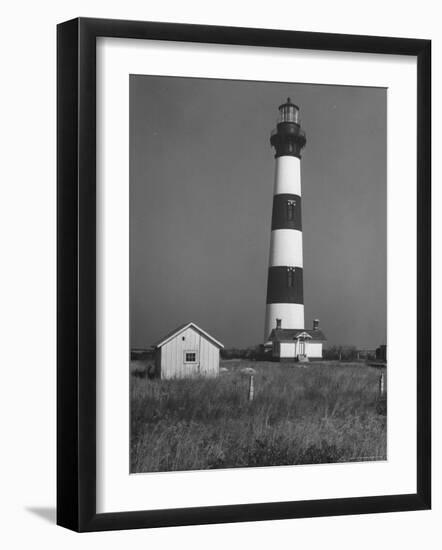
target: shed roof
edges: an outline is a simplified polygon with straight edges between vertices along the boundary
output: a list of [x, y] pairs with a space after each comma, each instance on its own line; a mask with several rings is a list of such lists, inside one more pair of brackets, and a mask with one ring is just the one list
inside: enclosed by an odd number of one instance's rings
[[194, 323], [193, 322], [189, 322], [179, 326], [167, 334], [162, 338], [152, 345], [153, 347], [158, 348], [164, 345], [176, 336], [185, 331], [186, 329], [191, 327], [199, 333], [204, 336], [215, 345], [220, 348], [224, 348], [224, 345]]
[[292, 341], [304, 332], [310, 337], [312, 341], [325, 341], [327, 340], [323, 332], [319, 329], [315, 330], [309, 329], [293, 329], [275, 328], [270, 332], [269, 340], [279, 342], [283, 342]]

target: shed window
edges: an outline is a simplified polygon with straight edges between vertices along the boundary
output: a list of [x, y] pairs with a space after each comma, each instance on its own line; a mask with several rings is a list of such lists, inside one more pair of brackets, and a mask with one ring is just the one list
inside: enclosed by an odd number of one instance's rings
[[185, 352], [185, 362], [188, 363], [195, 363], [196, 361], [196, 352]]

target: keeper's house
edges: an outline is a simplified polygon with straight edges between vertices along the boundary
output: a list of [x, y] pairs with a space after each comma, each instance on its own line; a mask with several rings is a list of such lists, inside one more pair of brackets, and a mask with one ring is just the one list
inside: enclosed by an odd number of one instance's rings
[[326, 340], [324, 333], [319, 328], [319, 323], [316, 319], [313, 324], [313, 329], [296, 329], [282, 328], [277, 319], [277, 326], [271, 331], [266, 348], [271, 346], [271, 353], [273, 361], [291, 361], [317, 359], [322, 359], [322, 353], [323, 345]]
[[220, 349], [225, 346], [199, 327], [192, 321], [175, 329], [155, 344], [155, 375], [161, 379], [184, 378], [199, 376], [215, 377], [219, 375], [219, 369]]

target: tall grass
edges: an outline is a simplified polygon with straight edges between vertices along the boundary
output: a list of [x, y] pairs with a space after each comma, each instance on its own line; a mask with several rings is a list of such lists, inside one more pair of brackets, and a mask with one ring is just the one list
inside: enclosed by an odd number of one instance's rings
[[[362, 460], [380, 460], [386, 458], [386, 401], [378, 396], [378, 371], [363, 365], [311, 364], [306, 368], [262, 362], [224, 362], [229, 370], [216, 379], [150, 380], [139, 367], [133, 369], [131, 377], [131, 472], [141, 472], [320, 463]], [[248, 378], [240, 374], [240, 367], [251, 366], [257, 371], [255, 378], [255, 397], [252, 403], [247, 400]]]

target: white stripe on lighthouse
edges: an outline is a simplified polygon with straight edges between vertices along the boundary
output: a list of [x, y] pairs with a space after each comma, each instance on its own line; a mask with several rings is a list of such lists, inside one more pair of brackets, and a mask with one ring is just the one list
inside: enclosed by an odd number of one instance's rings
[[304, 328], [304, 305], [302, 304], [271, 303], [266, 305], [265, 339], [268, 338], [272, 330], [276, 328], [276, 321], [277, 319], [281, 320], [281, 328], [301, 329]]
[[294, 267], [303, 267], [302, 232], [294, 229], [278, 229], [271, 232], [270, 254], [269, 261], [269, 267], [281, 266]]
[[274, 195], [281, 194], [293, 194], [301, 196], [301, 166], [299, 158], [292, 156], [282, 156], [276, 158], [275, 167], [275, 178]]

